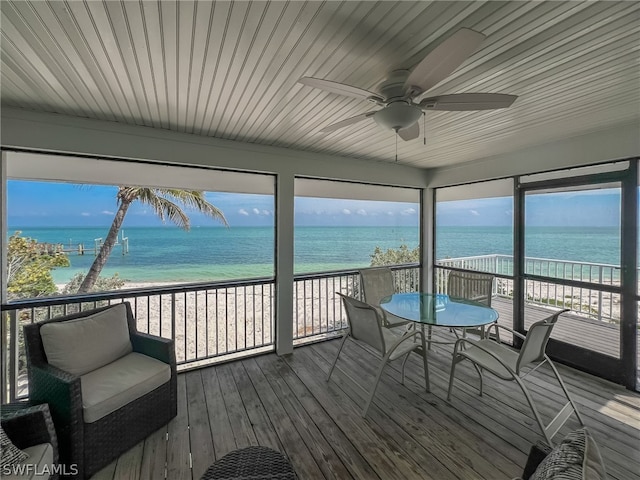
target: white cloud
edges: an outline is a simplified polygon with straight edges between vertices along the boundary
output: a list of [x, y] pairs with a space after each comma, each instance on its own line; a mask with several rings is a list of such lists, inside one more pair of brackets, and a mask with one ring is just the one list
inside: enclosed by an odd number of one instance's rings
[[266, 216], [270, 216], [271, 215], [271, 211], [267, 210], [263, 210], [262, 213], [262, 214]]
[[104, 210], [100, 213], [107, 215], [113, 215], [116, 213], [108, 210]]
[[412, 215], [416, 213], [416, 210], [413, 208], [409, 208], [404, 210], [401, 212], [401, 215], [408, 216], [408, 215]]
[[252, 210], [254, 214], [258, 215], [260, 214], [260, 210], [257, 208], [253, 208], [253, 210]]
[[249, 214], [245, 209], [241, 209], [237, 212], [241, 215], [248, 216]]
[[386, 214], [389, 216], [394, 216], [394, 212], [390, 211], [389, 210]]
[[86, 217], [91, 216], [91, 214], [86, 212], [82, 212], [81, 215], [82, 216]]
[[470, 209], [470, 213], [475, 216], [480, 216], [480, 213], [477, 211], [472, 209], [471, 211]]
[[366, 216], [367, 214], [366, 210], [362, 209], [358, 209], [356, 212], [357, 215]]
[[344, 209], [343, 208], [342, 213], [346, 215], [350, 215], [351, 213], [352, 212], [348, 209]]

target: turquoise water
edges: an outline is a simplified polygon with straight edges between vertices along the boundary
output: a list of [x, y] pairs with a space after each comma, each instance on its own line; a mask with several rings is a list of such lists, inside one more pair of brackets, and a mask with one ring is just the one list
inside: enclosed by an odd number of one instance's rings
[[[123, 230], [129, 242], [129, 254], [123, 255], [121, 246], [115, 247], [103, 271], [103, 275], [110, 276], [117, 272], [124, 279], [135, 282], [189, 282], [215, 280], [255, 278], [274, 275], [274, 229], [269, 227], [208, 227], [194, 228], [188, 232], [174, 227], [134, 227]], [[370, 256], [377, 245], [383, 249], [397, 248], [403, 243], [414, 249], [419, 244], [419, 229], [412, 227], [297, 227], [296, 231], [295, 248], [295, 273], [314, 272], [364, 267], [370, 265]], [[30, 228], [10, 227], [10, 233], [20, 229], [22, 236], [32, 238], [44, 243], [61, 243], [67, 248], [77, 248], [78, 243], [82, 243], [89, 251], [83, 255], [72, 254], [68, 256], [72, 267], [53, 270], [55, 283], [66, 283], [76, 272], [86, 272], [94, 259], [94, 239], [106, 236], [108, 228]]]
[[[181, 282], [251, 278], [274, 275], [274, 230], [269, 227], [207, 227], [195, 228], [188, 232], [174, 227], [137, 227], [123, 230], [129, 241], [129, 254], [122, 255], [121, 246], [116, 246], [104, 270], [105, 276], [117, 273], [124, 279], [135, 282]], [[295, 233], [295, 273], [315, 272], [366, 267], [376, 246], [386, 249], [397, 248], [403, 243], [414, 249], [419, 243], [419, 230], [414, 227], [297, 227]], [[526, 238], [526, 256], [619, 265], [620, 249], [619, 229], [606, 227], [587, 228], [569, 227], [529, 227]], [[513, 235], [510, 227], [437, 227], [437, 259], [492, 254], [512, 255]], [[92, 250], [95, 238], [106, 237], [107, 228], [29, 228], [11, 227], [10, 232], [21, 230], [23, 236], [34, 238], [40, 242], [59, 243], [76, 248], [79, 242]], [[58, 269], [53, 272], [55, 283], [65, 283], [77, 272], [86, 272], [95, 257], [91, 250], [83, 256], [70, 254], [71, 267]]]
[[[616, 227], [527, 227], [525, 235], [525, 256], [529, 257], [620, 265], [620, 229]], [[436, 259], [489, 254], [491, 253], [513, 255], [513, 230], [509, 227], [438, 227], [436, 238]]]

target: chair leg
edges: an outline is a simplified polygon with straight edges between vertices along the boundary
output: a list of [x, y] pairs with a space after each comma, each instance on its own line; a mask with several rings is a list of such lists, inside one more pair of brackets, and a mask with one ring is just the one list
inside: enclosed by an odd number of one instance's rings
[[565, 395], [571, 405], [576, 416], [581, 426], [585, 426], [583, 420], [578, 410], [576, 405], [568, 391], [555, 366], [551, 360], [547, 358], [547, 362], [548, 362]]
[[404, 386], [405, 380], [405, 366], [411, 352], [408, 352], [405, 356], [402, 363], [401, 370], [401, 384], [403, 384]]
[[[425, 336], [423, 330], [421, 337], [422, 345], [422, 349], [423, 363], [425, 375], [425, 391], [430, 393], [430, 380], [428, 362], [428, 355], [426, 347], [426, 341]], [[429, 347], [431, 345], [429, 342]]]
[[473, 363], [474, 368], [475, 368], [478, 373], [479, 377], [479, 396], [482, 396], [483, 394], [483, 377], [482, 368], [477, 365], [478, 364]]
[[326, 380], [328, 382], [337, 363], [338, 359], [339, 356], [345, 344], [348, 337], [351, 336], [347, 332], [343, 337], [343, 338], [339, 347], [339, 349], [335, 359], [331, 367], [327, 377]]
[[454, 353], [452, 359], [450, 375], [448, 390], [447, 395], [447, 401], [450, 401], [451, 394], [452, 392], [455, 373], [455, 369], [457, 364], [460, 360], [458, 358], [460, 357]]
[[541, 430], [541, 431], [545, 438], [547, 444], [552, 447], [554, 446], [552, 440], [549, 436], [546, 428], [538, 411], [528, 390], [522, 380], [517, 376], [515, 376], [514, 379], [518, 384], [523, 392], [528, 403]]
[[383, 358], [383, 359], [377, 373], [375, 381], [368, 399], [364, 408], [362, 416], [366, 417], [367, 413], [376, 391], [377, 387], [382, 375], [383, 371], [388, 359], [388, 355]]

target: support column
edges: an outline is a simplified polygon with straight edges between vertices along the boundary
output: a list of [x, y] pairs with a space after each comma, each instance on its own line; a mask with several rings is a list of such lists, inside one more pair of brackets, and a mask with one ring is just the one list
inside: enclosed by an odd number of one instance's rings
[[295, 190], [293, 173], [282, 173], [277, 175], [276, 186], [276, 249], [275, 253], [276, 263], [276, 275], [275, 292], [276, 310], [275, 314], [276, 354], [281, 355], [291, 354], [293, 350], [293, 321], [294, 243], [294, 202]]
[[0, 174], [0, 303], [6, 303], [7, 299], [7, 287], [6, 283], [7, 275], [7, 247], [6, 243], [8, 236], [7, 227], [7, 200], [6, 196], [7, 168], [7, 151], [1, 151]]
[[422, 189], [421, 200], [421, 260], [422, 264], [421, 277], [421, 291], [426, 292], [433, 292], [434, 268], [435, 257], [434, 252], [435, 245], [434, 236], [434, 223], [435, 212], [434, 189], [430, 188]]

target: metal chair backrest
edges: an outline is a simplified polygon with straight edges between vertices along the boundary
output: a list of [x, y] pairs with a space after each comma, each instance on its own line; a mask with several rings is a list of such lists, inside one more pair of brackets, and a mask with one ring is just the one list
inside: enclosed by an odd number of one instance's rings
[[379, 318], [378, 313], [374, 307], [368, 304], [338, 292], [341, 297], [345, 309], [350, 330], [350, 334], [354, 339], [367, 344], [378, 351], [383, 355], [386, 353], [386, 348]]
[[360, 270], [360, 283], [365, 301], [370, 305], [379, 306], [382, 298], [396, 293], [394, 283], [394, 277], [392, 271], [387, 267], [376, 267]]
[[471, 300], [484, 304], [490, 307], [492, 297], [494, 276], [490, 274], [452, 271], [450, 271], [447, 281], [447, 293], [449, 296]]
[[521, 348], [516, 366], [516, 372], [519, 376], [521, 368], [533, 362], [540, 362], [544, 360], [546, 347], [553, 328], [561, 314], [570, 310], [568, 308], [557, 312], [545, 319], [534, 323], [529, 328], [525, 339]]

